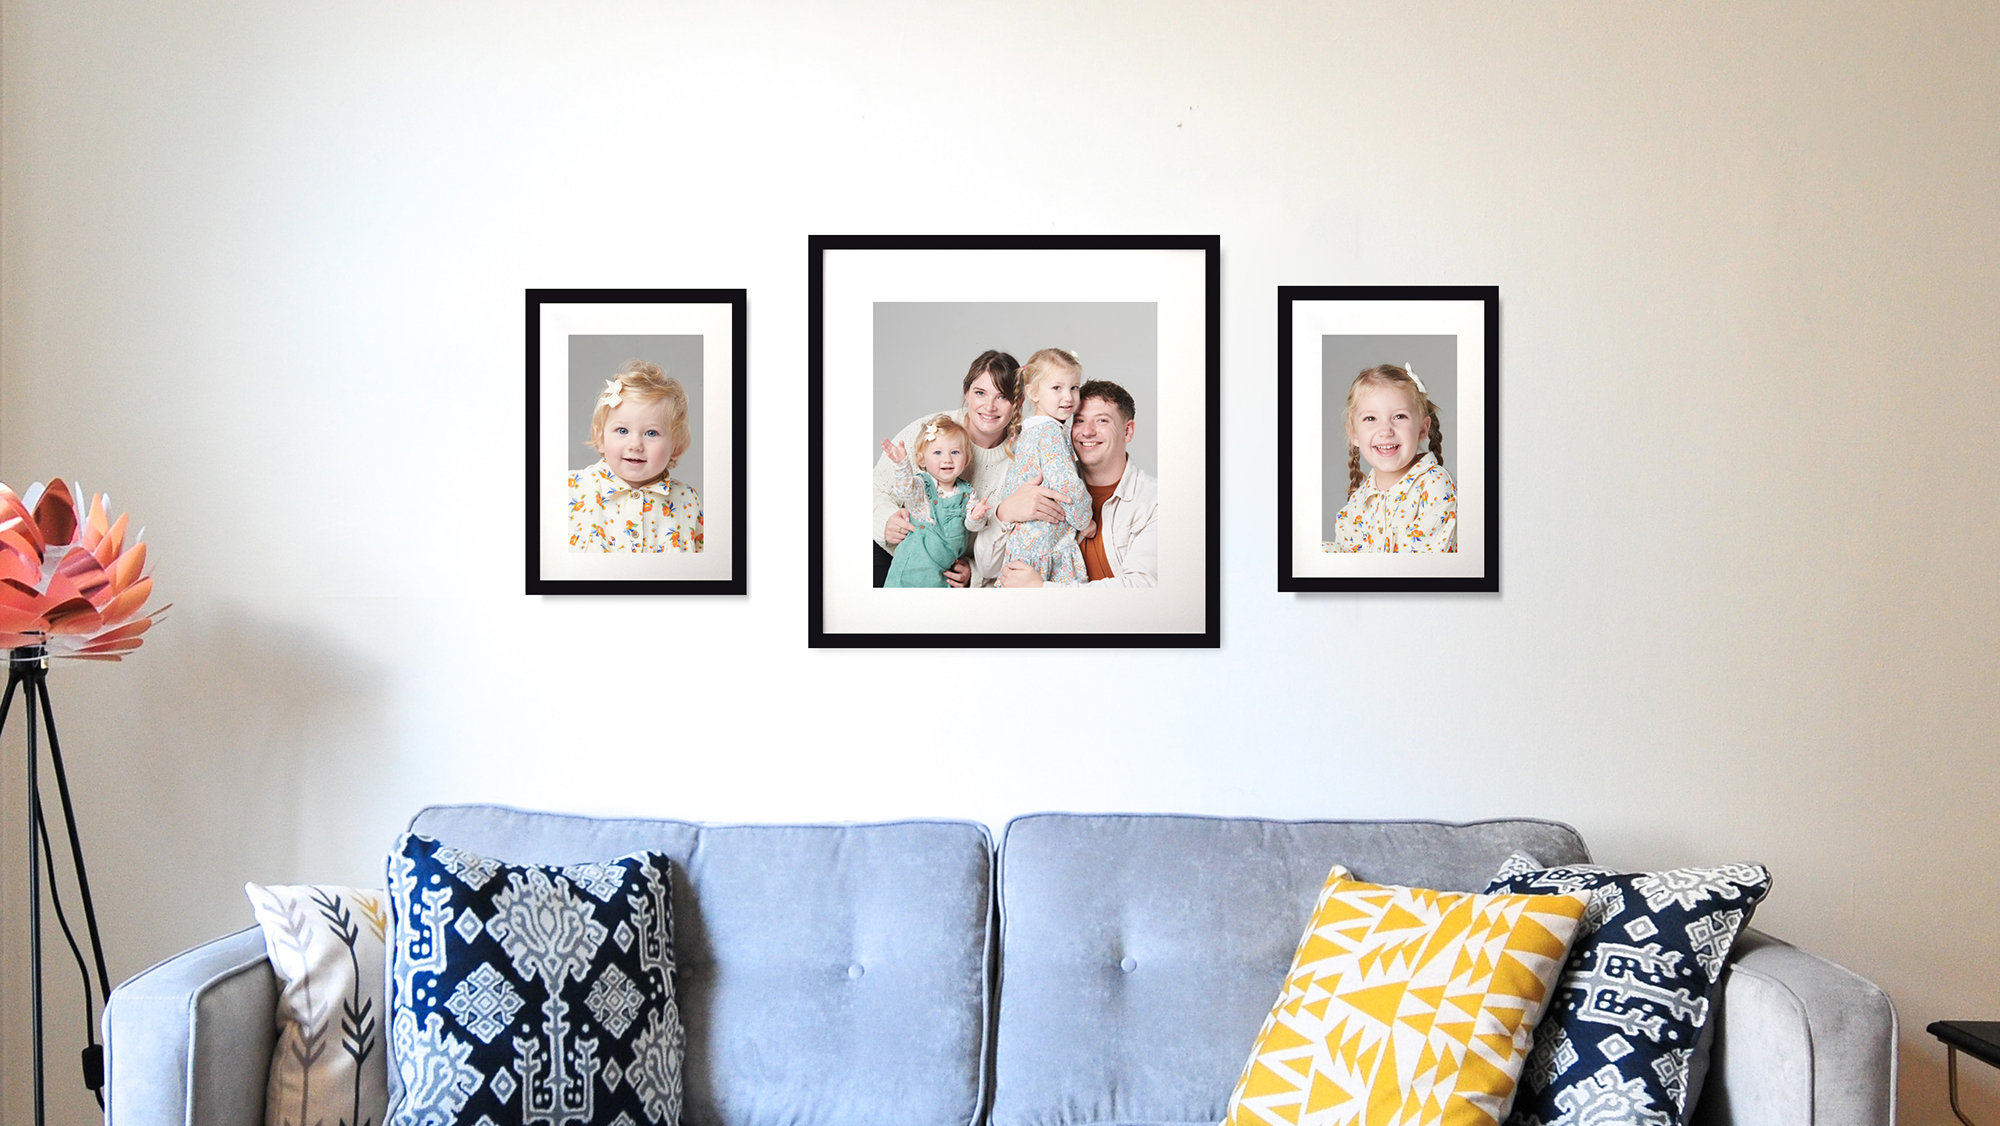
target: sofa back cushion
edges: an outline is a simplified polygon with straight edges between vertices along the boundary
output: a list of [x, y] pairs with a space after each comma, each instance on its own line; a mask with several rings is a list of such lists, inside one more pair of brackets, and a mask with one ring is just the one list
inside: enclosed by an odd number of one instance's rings
[[1588, 853], [1574, 829], [1548, 821], [1512, 820], [1471, 823], [1287, 821], [1182, 816], [1043, 814], [1015, 819], [1004, 830], [999, 867], [1001, 950], [991, 1126], [1219, 1123], [1262, 1023], [1276, 999], [1319, 892], [1336, 862], [1367, 882], [1478, 892], [1513, 850], [1580, 863]]
[[671, 857], [679, 997], [686, 1032], [684, 1125], [694, 1126], [972, 1126], [984, 1099], [992, 922], [991, 840], [984, 826], [967, 822], [919, 821], [877, 824], [716, 826], [669, 820], [599, 819], [481, 806], [427, 808], [410, 828], [451, 845], [520, 864], [597, 862], [645, 849]]

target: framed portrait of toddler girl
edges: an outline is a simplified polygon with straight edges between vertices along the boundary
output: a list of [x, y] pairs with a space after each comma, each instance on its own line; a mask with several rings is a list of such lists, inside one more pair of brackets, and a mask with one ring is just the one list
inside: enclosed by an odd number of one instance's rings
[[744, 594], [746, 590], [746, 291], [737, 289], [532, 289], [526, 291], [526, 593], [533, 594]]
[[1278, 290], [1278, 590], [1296, 592], [1498, 592], [1499, 575], [1498, 289], [1490, 286], [1284, 287]]
[[807, 563], [811, 647], [1214, 647], [1219, 645], [1219, 239], [1214, 236], [890, 236], [812, 236], [809, 240]]

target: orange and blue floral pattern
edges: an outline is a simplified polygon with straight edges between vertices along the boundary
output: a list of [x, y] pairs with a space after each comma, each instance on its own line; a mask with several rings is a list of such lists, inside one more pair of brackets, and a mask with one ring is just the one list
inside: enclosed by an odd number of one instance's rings
[[575, 552], [700, 552], [704, 544], [704, 522], [699, 494], [692, 486], [670, 477], [638, 489], [614, 476], [602, 459], [591, 468], [567, 474], [568, 547]]
[[1456, 489], [1450, 474], [1427, 451], [1390, 490], [1377, 490], [1372, 469], [1336, 517], [1333, 540], [1323, 543], [1324, 552], [1456, 552]]

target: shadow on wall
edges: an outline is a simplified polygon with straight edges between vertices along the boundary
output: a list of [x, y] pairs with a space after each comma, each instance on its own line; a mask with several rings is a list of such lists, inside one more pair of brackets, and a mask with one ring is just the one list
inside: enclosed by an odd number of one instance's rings
[[[299, 882], [302, 862], [344, 853], [376, 857], [401, 822], [393, 810], [382, 827], [327, 794], [371, 794], [386, 760], [387, 675], [369, 661], [322, 635], [237, 609], [174, 610], [138, 653], [120, 664], [58, 662], [50, 671], [49, 689], [78, 816], [112, 985], [187, 947], [251, 924], [242, 882]], [[0, 933], [5, 939], [0, 966], [0, 1042], [10, 1044], [0, 1065], [0, 1122], [26, 1117], [28, 1105], [28, 981], [25, 832], [25, 728], [18, 701], [0, 752]], [[50, 1122], [84, 1123], [101, 1117], [74, 1068], [83, 1043], [82, 1000], [75, 971], [52, 912], [43, 911]], [[56, 790], [45, 774], [45, 799], [62, 871], [68, 872]], [[315, 882], [381, 882], [378, 860], [356, 872], [310, 873]], [[369, 850], [346, 849], [334, 834], [363, 835]], [[81, 928], [72, 882], [64, 875], [65, 901]]]
[[[341, 849], [340, 834], [365, 834], [375, 855], [401, 823], [393, 821], [375, 832], [341, 795], [367, 794], [386, 765], [387, 674], [364, 657], [307, 629], [226, 610], [174, 613], [149, 636], [149, 644], [121, 665], [53, 669], [51, 690], [76, 800], [114, 983], [181, 949], [252, 922], [241, 883], [328, 882], [380, 883], [379, 871], [303, 871]], [[8, 864], [25, 865], [18, 846], [9, 850]], [[19, 744], [9, 752], [18, 772]]]

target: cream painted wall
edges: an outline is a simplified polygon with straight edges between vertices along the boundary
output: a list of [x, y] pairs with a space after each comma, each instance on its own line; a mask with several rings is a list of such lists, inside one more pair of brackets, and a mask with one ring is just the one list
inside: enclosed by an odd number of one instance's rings
[[[1883, 983], [1902, 1012], [1903, 1122], [1944, 1121], [1942, 1053], [1921, 1029], [1941, 1017], [1997, 1017], [2000, 582], [1994, 362], [2000, 267], [2000, 20], [1992, 6], [1331, 4], [481, 3], [278, 5], [240, 0], [3, 0], [0, 31], [0, 480], [75, 475], [147, 524], [170, 617], [134, 661], [54, 675], [116, 977], [249, 921], [242, 881], [374, 881], [382, 847], [418, 805], [461, 800], [716, 819], [1004, 818], [1038, 809], [1184, 810], [1295, 816], [1552, 816], [1578, 825], [1604, 860], [1630, 866], [1757, 858], [1778, 874], [1760, 924]], [[892, 679], [957, 667], [967, 654], [811, 652], [804, 647], [805, 235], [882, 232], [1216, 232], [1224, 242], [1224, 648], [1079, 655], [1102, 703], [1072, 704], [1026, 672], [981, 678], [1047, 703], [1048, 738], [963, 730], [890, 692]], [[557, 600], [521, 596], [521, 289], [532, 286], [744, 286], [751, 292], [751, 595], [741, 599]], [[1298, 597], [1274, 593], [1274, 290], [1277, 284], [1498, 283], [1503, 296], [1504, 573], [1498, 597]], [[24, 859], [17, 831], [0, 832], [0, 1119], [26, 1120]], [[89, 1119], [72, 1079], [75, 999], [56, 993], [56, 1121]], [[18, 734], [9, 734], [0, 825], [20, 825]], [[2000, 1082], [1973, 1073], [1975, 1115], [2000, 1115]], [[679, 702], [656, 719], [660, 668]]]

